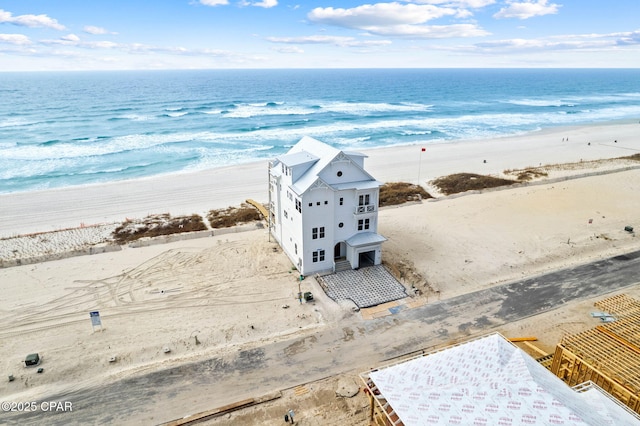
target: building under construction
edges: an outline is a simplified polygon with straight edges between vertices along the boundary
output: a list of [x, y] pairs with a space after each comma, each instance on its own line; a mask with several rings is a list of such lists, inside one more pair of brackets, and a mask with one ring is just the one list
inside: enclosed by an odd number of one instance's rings
[[592, 329], [573, 335], [564, 336], [553, 354], [535, 360], [499, 334], [493, 334], [360, 374], [370, 401], [370, 419], [372, 424], [381, 426], [458, 424], [509, 425], [529, 424], [640, 425], [640, 301], [619, 294], [596, 303], [598, 311], [590, 313], [602, 323]]
[[439, 425], [491, 425], [510, 426], [532, 424], [610, 425], [640, 425], [640, 418], [591, 382], [572, 388], [567, 386], [539, 363], [502, 336], [496, 333], [438, 351], [360, 374], [370, 401], [370, 423], [380, 426]]
[[640, 301], [622, 294], [598, 302], [594, 305], [602, 312], [592, 312], [593, 316], [601, 318], [603, 323], [592, 329], [573, 335], [565, 336], [557, 346], [552, 359], [550, 368], [553, 373], [571, 386], [590, 381], [598, 385], [636, 413], [640, 413]]

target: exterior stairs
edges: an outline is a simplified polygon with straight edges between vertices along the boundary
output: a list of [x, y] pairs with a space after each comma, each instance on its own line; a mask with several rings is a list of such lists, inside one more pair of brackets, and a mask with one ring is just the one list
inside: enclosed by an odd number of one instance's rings
[[336, 259], [334, 262], [334, 271], [335, 273], [347, 270], [351, 270], [353, 268], [352, 267], [349, 261], [345, 259]]

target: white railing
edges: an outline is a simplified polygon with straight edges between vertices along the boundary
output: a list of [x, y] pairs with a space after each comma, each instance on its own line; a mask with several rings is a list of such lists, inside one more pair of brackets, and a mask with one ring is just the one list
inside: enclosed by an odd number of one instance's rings
[[376, 211], [375, 206], [376, 205], [360, 205], [362, 206], [357, 206], [356, 209], [355, 213], [358, 214], [371, 213]]

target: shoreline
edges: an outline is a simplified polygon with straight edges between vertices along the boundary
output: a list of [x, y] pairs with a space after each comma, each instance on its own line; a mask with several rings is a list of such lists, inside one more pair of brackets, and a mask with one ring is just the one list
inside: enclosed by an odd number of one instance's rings
[[[214, 209], [237, 206], [249, 197], [265, 203], [267, 191], [267, 160], [187, 173], [179, 173], [122, 181], [37, 191], [0, 194], [0, 203], [3, 207], [0, 217], [0, 238], [100, 224], [121, 222], [130, 217], [142, 218], [150, 214], [167, 213], [178, 215], [201, 213]], [[363, 151], [368, 157], [365, 161], [365, 168], [377, 179], [383, 182], [401, 181], [424, 184], [434, 178], [460, 172], [500, 175], [504, 170], [534, 166], [621, 157], [640, 151], [638, 144], [640, 125], [633, 120], [618, 120], [613, 122], [597, 123], [590, 125], [543, 129], [532, 133], [491, 139], [463, 140], [423, 145], [427, 150], [422, 154], [420, 144], [377, 148]]]

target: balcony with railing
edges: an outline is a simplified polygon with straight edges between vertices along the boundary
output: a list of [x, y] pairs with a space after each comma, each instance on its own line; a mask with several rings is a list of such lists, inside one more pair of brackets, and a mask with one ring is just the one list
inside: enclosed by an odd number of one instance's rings
[[362, 214], [372, 213], [376, 211], [376, 206], [374, 205], [360, 205], [355, 207], [355, 215]]

